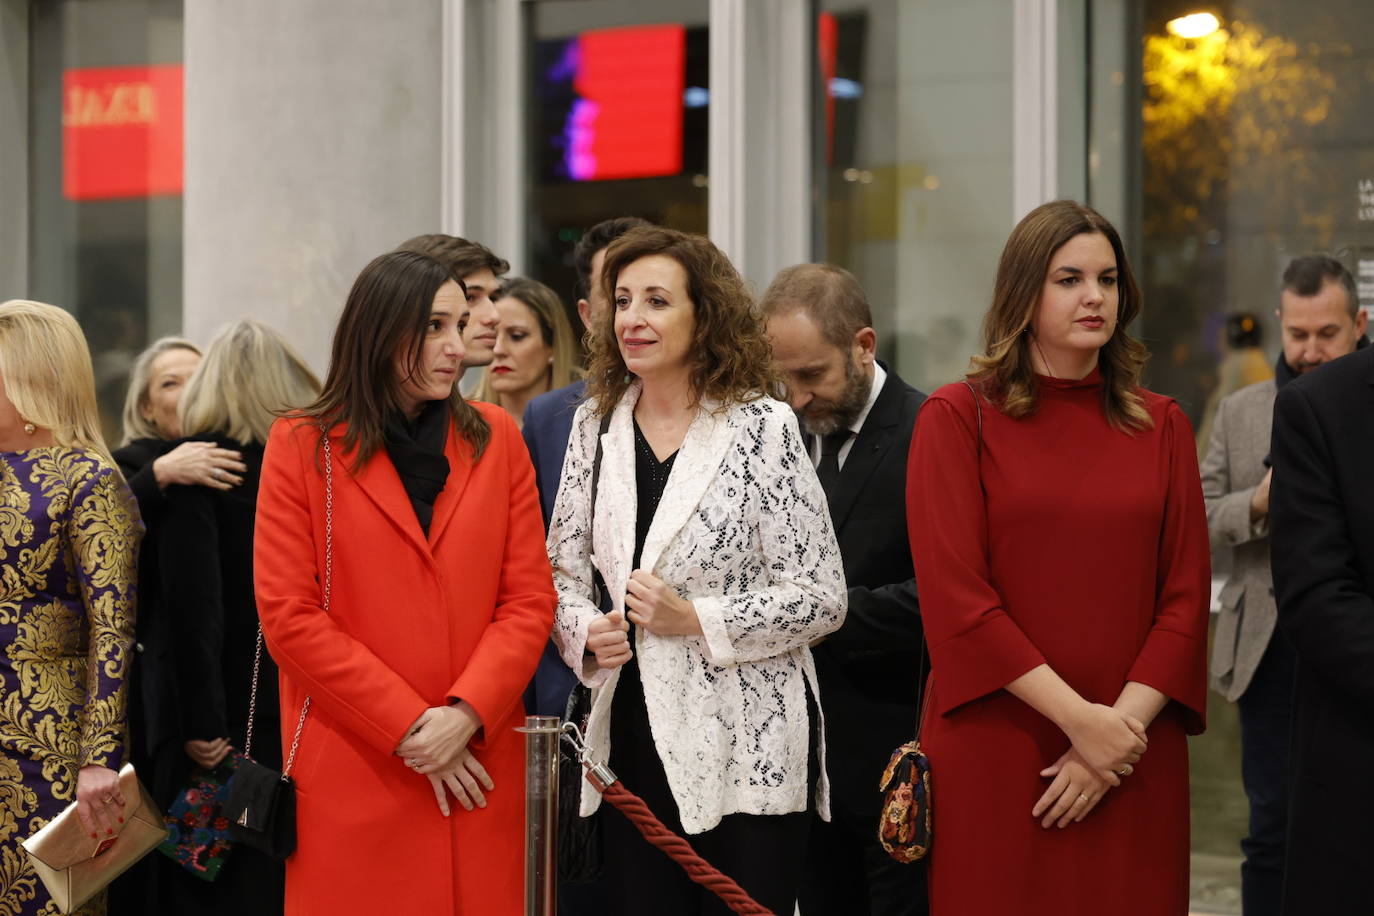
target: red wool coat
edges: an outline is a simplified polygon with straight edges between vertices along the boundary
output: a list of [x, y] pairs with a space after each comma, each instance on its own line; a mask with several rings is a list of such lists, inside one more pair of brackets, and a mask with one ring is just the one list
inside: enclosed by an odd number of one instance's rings
[[[555, 602], [533, 471], [518, 430], [503, 410], [475, 403], [493, 429], [489, 446], [474, 466], [471, 448], [450, 429], [446, 450], [451, 470], [426, 539], [395, 469], [383, 448], [353, 477], [339, 428], [333, 435], [333, 568], [330, 613], [321, 608], [325, 547], [325, 481], [313, 425], [297, 418], [276, 422], [267, 443], [258, 502], [254, 559], [256, 597], [268, 647], [281, 669], [283, 748], [289, 750], [305, 695], [312, 700], [292, 774], [298, 785], [298, 848], [287, 864], [287, 916], [372, 912], [423, 913], [429, 916], [515, 914], [522, 910], [523, 754], [521, 695], [548, 639]], [[409, 770], [393, 750], [422, 711], [461, 697], [474, 707], [484, 726], [470, 746], [495, 783], [486, 808], [467, 812], [453, 800], [451, 818], [441, 816], [429, 780]]]

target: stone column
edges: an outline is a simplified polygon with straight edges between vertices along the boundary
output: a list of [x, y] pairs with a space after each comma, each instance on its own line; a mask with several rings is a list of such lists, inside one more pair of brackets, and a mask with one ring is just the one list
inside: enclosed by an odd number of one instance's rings
[[185, 6], [186, 116], [184, 241], [184, 329], [192, 339], [203, 342], [222, 324], [240, 317], [254, 317], [279, 328], [322, 374], [326, 366], [332, 329], [353, 278], [370, 259], [414, 235], [439, 230], [441, 147], [441, 3], [383, 3], [367, 0], [198, 0]]

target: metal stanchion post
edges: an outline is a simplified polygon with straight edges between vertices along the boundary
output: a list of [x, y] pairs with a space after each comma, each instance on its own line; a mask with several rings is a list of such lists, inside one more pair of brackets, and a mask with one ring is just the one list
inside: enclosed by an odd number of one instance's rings
[[556, 912], [556, 842], [558, 827], [559, 744], [561, 731], [561, 719], [549, 716], [526, 716], [524, 728], [518, 730], [526, 735], [525, 895], [525, 916], [553, 916]]

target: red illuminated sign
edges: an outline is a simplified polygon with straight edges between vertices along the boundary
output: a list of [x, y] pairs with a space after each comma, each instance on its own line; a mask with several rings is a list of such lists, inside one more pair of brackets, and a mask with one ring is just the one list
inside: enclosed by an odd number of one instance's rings
[[826, 11], [820, 14], [817, 26], [817, 47], [822, 83], [825, 89], [826, 145], [827, 165], [834, 165], [834, 156], [835, 100], [831, 87], [832, 81], [836, 75], [838, 55], [838, 23], [834, 15]]
[[596, 180], [674, 175], [682, 171], [682, 144], [686, 51], [686, 28], [680, 24], [618, 28], [585, 32], [579, 35], [574, 89], [579, 97], [574, 103], [566, 126], [566, 164], [570, 177], [579, 180]]
[[72, 200], [92, 200], [182, 193], [183, 185], [183, 67], [179, 65], [76, 69], [65, 71], [63, 102], [63, 184], [65, 197]]

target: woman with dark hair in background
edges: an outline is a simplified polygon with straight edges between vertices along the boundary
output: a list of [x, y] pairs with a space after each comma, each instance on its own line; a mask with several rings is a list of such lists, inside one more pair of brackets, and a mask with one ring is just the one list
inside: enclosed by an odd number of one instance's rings
[[[175, 739], [178, 721], [172, 679], [172, 635], [165, 616], [159, 612], [158, 541], [169, 485], [196, 485], [227, 491], [240, 484], [245, 467], [240, 453], [211, 442], [179, 442], [182, 434], [178, 406], [187, 382], [202, 360], [201, 350], [190, 341], [179, 337], [162, 337], [146, 348], [133, 362], [123, 409], [123, 442], [112, 454], [138, 503], [146, 532], [140, 558], [135, 650], [128, 675], [129, 753], [145, 785], [159, 803], [165, 805], [181, 786], [183, 752]], [[142, 860], [110, 886], [109, 905], [112, 916], [137, 916], [160, 909], [163, 880], [155, 876], [169, 874], [171, 865], [157, 855]]]
[[[577, 411], [547, 540], [560, 599], [554, 637], [565, 661], [593, 692], [587, 735], [594, 759], [605, 760], [672, 830], [687, 833], [695, 849], [774, 913], [791, 913], [795, 906], [815, 796], [828, 818], [825, 774], [816, 757], [819, 726], [815, 672], [809, 644], [841, 626], [847, 602], [841, 560], [825, 498], [789, 407], [770, 396], [778, 387], [763, 326], [741, 278], [724, 254], [705, 238], [654, 227], [631, 230], [608, 246], [601, 278], [611, 308], [595, 318], [587, 401]], [[623, 818], [602, 820], [608, 882], [625, 912], [692, 915], [729, 912], [717, 898], [693, 883]], [[594, 580], [599, 573], [614, 610], [601, 614]], [[593, 815], [601, 797], [583, 785], [582, 815]], [[598, 480], [591, 476], [604, 443]]]
[[[180, 426], [189, 442], [217, 442], [241, 455], [245, 466], [239, 486], [224, 490], [202, 486], [170, 486], [160, 534], [161, 609], [169, 621], [174, 649], [171, 653], [177, 717], [176, 745], [182, 752], [178, 774], [182, 785], [192, 767], [214, 770], [235, 750], [242, 751], [253, 681], [258, 620], [253, 591], [252, 545], [259, 473], [268, 432], [278, 413], [307, 404], [318, 395], [319, 381], [279, 333], [257, 322], [244, 320], [220, 330], [186, 387], [179, 406]], [[177, 868], [164, 910], [184, 914], [280, 913], [285, 873], [282, 866], [249, 846], [235, 846], [212, 884]], [[264, 656], [259, 680], [252, 756], [263, 765], [280, 768], [281, 756], [275, 666]]]
[[[51, 305], [17, 300], [0, 304], [0, 567], [4, 574], [0, 581], [0, 912], [9, 916], [44, 916], [58, 912], [19, 845], [75, 801], [79, 819], [93, 838], [112, 835], [128, 809], [139, 802], [121, 793], [117, 776], [126, 752], [125, 677], [133, 646], [135, 572], [141, 528], [133, 500], [101, 437], [89, 350], [79, 327], [70, 313]], [[105, 892], [78, 910], [84, 916], [105, 914]]]
[[499, 317], [492, 362], [485, 367], [472, 399], [498, 404], [510, 414], [518, 426], [522, 426], [525, 409], [529, 402], [545, 392], [571, 384], [579, 375], [576, 340], [561, 300], [551, 288], [535, 280], [516, 278], [505, 282], [494, 298]]
[[1208, 538], [1197, 462], [1189, 423], [1177, 403], [1139, 387], [1147, 350], [1125, 330], [1141, 309], [1141, 299], [1117, 231], [1093, 209], [1067, 200], [1033, 209], [1014, 229], [1004, 248], [984, 329], [985, 349], [968, 381], [938, 388], [918, 414], [909, 460], [908, 521], [921, 608], [933, 667], [922, 738], [937, 799], [930, 886], [933, 916], [1030, 916], [1108, 912], [1116, 916], [1184, 916], [1189, 902], [1188, 736], [1203, 729], [1206, 702], [1204, 666], [1210, 586]]
[[283, 739], [290, 743], [309, 699], [291, 774], [297, 783], [297, 849], [287, 863], [286, 913], [294, 915], [324, 913], [519, 914], [523, 895], [523, 739], [514, 729], [524, 721], [520, 698], [548, 637], [555, 602], [532, 467], [515, 423], [496, 405], [465, 402], [455, 385], [461, 370], [466, 306], [462, 284], [434, 257], [398, 250], [367, 264], [351, 289], [334, 336], [329, 372], [318, 400], [272, 428], [262, 470], [254, 559], [257, 601], [267, 645], [280, 668]]

